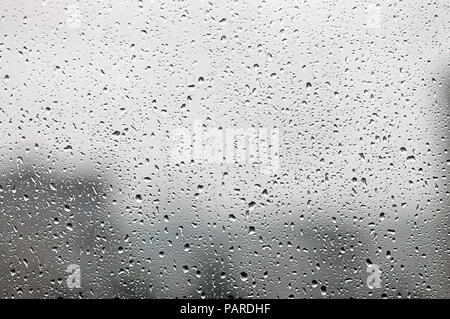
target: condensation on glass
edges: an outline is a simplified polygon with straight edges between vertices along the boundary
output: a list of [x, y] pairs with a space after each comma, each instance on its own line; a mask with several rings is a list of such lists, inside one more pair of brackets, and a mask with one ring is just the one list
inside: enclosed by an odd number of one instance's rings
[[425, 1], [188, 1], [180, 2], [99, 0], [95, 1], [1, 0], [0, 21], [0, 298], [110, 298], [115, 297], [178, 298], [418, 298], [449, 297], [449, 80], [449, 3], [445, 0]]

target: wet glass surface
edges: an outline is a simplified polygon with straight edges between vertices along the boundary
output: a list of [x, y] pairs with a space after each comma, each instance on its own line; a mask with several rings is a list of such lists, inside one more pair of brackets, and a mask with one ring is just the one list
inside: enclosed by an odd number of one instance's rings
[[449, 26], [449, 2], [445, 1], [266, 1], [60, 1], [0, 0], [0, 298], [234, 298], [409, 298], [450, 298], [449, 235]]

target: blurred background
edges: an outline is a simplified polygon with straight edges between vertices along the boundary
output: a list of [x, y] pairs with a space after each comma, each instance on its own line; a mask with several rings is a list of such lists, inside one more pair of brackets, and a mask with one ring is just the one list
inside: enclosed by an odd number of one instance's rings
[[[449, 64], [449, 1], [274, 1], [176, 1], [140, 0], [54, 1], [0, 0], [0, 298], [450, 298], [448, 153], [450, 81]], [[175, 145], [171, 136], [178, 128], [191, 129], [194, 121], [202, 121], [204, 129], [279, 129], [278, 168], [270, 174], [262, 173], [258, 163], [243, 161], [212, 163], [206, 159], [175, 162], [170, 158]], [[69, 288], [67, 267], [80, 265], [80, 288]], [[369, 287], [370, 268], [375, 266], [381, 271], [379, 287]]]

